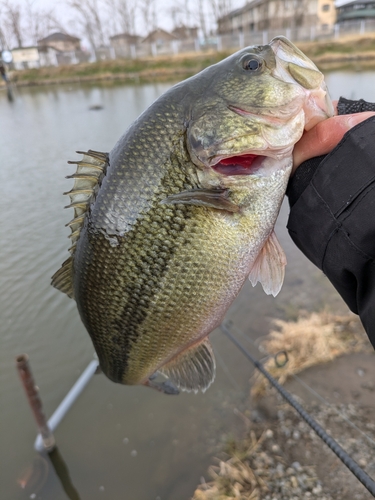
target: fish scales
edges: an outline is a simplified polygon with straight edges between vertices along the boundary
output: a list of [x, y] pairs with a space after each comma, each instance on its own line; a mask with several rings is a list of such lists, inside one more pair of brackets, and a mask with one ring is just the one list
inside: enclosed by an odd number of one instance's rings
[[[114, 380], [120, 380], [126, 370], [128, 383], [132, 381], [131, 369], [134, 364], [135, 381], [143, 367], [147, 369], [150, 356], [162, 362], [166, 348], [173, 356], [181, 343], [197, 341], [191, 334], [199, 330], [201, 336], [202, 318], [211, 313], [213, 321], [205, 328], [210, 331], [216, 325], [218, 318], [212, 311], [231, 302], [243, 283], [243, 276], [236, 278], [238, 268], [245, 259], [237, 253], [242, 240], [248, 241], [247, 233], [252, 227], [243, 227], [244, 234], [237, 231], [242, 218], [237, 216], [238, 221], [233, 220], [233, 236], [222, 235], [227, 226], [226, 217], [208, 208], [183, 205], [160, 205], [160, 201], [180, 190], [194, 187], [188, 154], [178, 139], [172, 139], [172, 144], [165, 142], [165, 150], [169, 157], [175, 151], [170, 162], [163, 161], [163, 176], [160, 168], [156, 169], [153, 151], [148, 157], [147, 149], [153, 147], [152, 134], [158, 135], [158, 122], [152, 117], [150, 121], [155, 129], [150, 131], [144, 116], [145, 142], [137, 129], [136, 140], [142, 143], [145, 150], [142, 156], [146, 161], [141, 171], [136, 161], [138, 154], [131, 145], [117, 157], [115, 153], [110, 155], [108, 173], [81, 237], [82, 242], [87, 231], [89, 241], [92, 233], [94, 245], [87, 244], [82, 248], [78, 242], [75, 259], [76, 275], [75, 280], [80, 301], [78, 305], [88, 331], [95, 332], [92, 336], [99, 359], [111, 359], [111, 366], [107, 368], [101, 360], [102, 369]], [[124, 228], [112, 221], [114, 211], [113, 204], [119, 192], [124, 204], [116, 208], [127, 222], [126, 238], [118, 238], [118, 244], [112, 245], [117, 232], [123, 233]], [[211, 294], [219, 282], [233, 281], [232, 273], [238, 282], [235, 290], [218, 289], [221, 293]], [[134, 205], [142, 203], [143, 214], [132, 225], [128, 223], [134, 216]], [[181, 116], [176, 116], [176, 123], [182, 123]], [[186, 162], [187, 168], [175, 168]], [[159, 126], [165, 127], [162, 115]], [[145, 182], [150, 186], [145, 195]], [[211, 262], [214, 256], [216, 263], [214, 267]], [[250, 251], [245, 245], [243, 253]], [[150, 203], [150, 193], [155, 203]], [[181, 315], [185, 316], [181, 326]], [[174, 123], [170, 123], [172, 133]], [[134, 161], [135, 168], [130, 167]]]
[[[95, 168], [103, 161], [101, 174], [86, 203], [86, 212], [81, 228], [74, 223], [76, 246], [72, 251], [72, 256], [54, 276], [53, 284], [75, 298], [82, 320], [92, 339], [103, 372], [113, 381], [128, 384], [142, 384], [167, 392], [174, 392], [170, 385], [153, 382], [153, 374], [159, 370], [182, 390], [206, 390], [213, 380], [215, 368], [213, 354], [206, 337], [220, 322], [248, 276], [252, 282], [260, 281], [267, 292], [276, 294], [282, 283], [285, 258], [273, 231], [290, 172], [292, 147], [301, 135], [310, 112], [305, 106], [314, 91], [323, 103], [313, 115], [314, 120], [324, 119], [331, 111], [317, 68], [289, 42], [280, 37], [267, 46], [247, 48], [175, 87], [159, 98], [130, 128], [108, 155], [95, 156]], [[277, 59], [279, 46], [313, 72], [319, 85], [312, 90], [304, 87], [287, 73], [287, 63]], [[71, 198], [82, 204], [79, 192], [95, 179], [88, 171], [76, 176]], [[249, 77], [247, 60], [261, 64], [259, 72]], [[89, 163], [90, 151], [84, 158]]]

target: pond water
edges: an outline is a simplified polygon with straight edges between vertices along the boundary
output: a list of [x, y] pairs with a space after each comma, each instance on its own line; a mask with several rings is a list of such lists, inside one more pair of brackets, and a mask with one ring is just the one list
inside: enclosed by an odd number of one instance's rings
[[[62, 210], [67, 201], [61, 193], [70, 189], [71, 182], [64, 178], [74, 170], [65, 160], [78, 158], [74, 151], [89, 149], [109, 151], [131, 122], [170, 85], [157, 83], [144, 85], [88, 86], [58, 86], [17, 90], [14, 103], [9, 103], [4, 92], [0, 93], [0, 150], [1, 154], [0, 241], [0, 339], [0, 496], [2, 500], [45, 499], [62, 500], [68, 498], [48, 460], [34, 451], [35, 425], [15, 369], [14, 357], [25, 352], [29, 354], [34, 375], [43, 399], [45, 412], [49, 417], [93, 356], [93, 350], [89, 337], [81, 323], [74, 302], [50, 286], [50, 277], [67, 257], [69, 229], [63, 227], [72, 217], [71, 210]], [[243, 429], [237, 410], [246, 409], [252, 370], [245, 358], [218, 330], [211, 335], [218, 362], [216, 381], [204, 395], [181, 394], [177, 397], [167, 397], [145, 388], [120, 386], [112, 383], [102, 375], [95, 376], [56, 431], [55, 436], [73, 484], [81, 499], [181, 500], [190, 498], [202, 476], [208, 481], [207, 468], [225, 438]], [[238, 329], [254, 340], [268, 332], [272, 318], [294, 318], [299, 308], [342, 307], [342, 302], [326, 279], [294, 246], [285, 230], [288, 208], [284, 204], [277, 226], [277, 232], [289, 262], [284, 287], [276, 299], [266, 296], [259, 285], [254, 289], [247, 283], [227, 315]], [[335, 72], [326, 76], [332, 98], [342, 96], [375, 100], [375, 72], [351, 73]], [[89, 110], [98, 104], [102, 110]]]

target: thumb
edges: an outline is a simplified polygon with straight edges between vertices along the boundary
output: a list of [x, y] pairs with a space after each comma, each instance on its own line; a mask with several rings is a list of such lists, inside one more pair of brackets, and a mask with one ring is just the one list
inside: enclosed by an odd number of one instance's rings
[[356, 125], [375, 115], [375, 112], [364, 112], [355, 114], [335, 116], [320, 122], [314, 127], [303, 135], [299, 142], [295, 145], [293, 153], [293, 166], [292, 175], [298, 166], [306, 160], [321, 155], [327, 154], [339, 143], [346, 132]]

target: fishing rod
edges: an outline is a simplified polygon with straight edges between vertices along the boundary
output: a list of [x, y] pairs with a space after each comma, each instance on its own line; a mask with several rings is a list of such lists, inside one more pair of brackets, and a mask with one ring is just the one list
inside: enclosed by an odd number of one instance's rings
[[[330, 403], [314, 389], [299, 377], [295, 374], [291, 373], [290, 376], [297, 382], [328, 407], [334, 411], [338, 416], [359, 433], [375, 448], [375, 441], [343, 413]], [[237, 328], [229, 321], [226, 324], [232, 328], [254, 347], [258, 349], [261, 353], [265, 352], [266, 356], [259, 361], [263, 364], [270, 356], [267, 352], [249, 337], [245, 335], [242, 331]], [[288, 355], [286, 351], [280, 351], [273, 355], [275, 364], [279, 368], [283, 368], [288, 362]]]
[[375, 482], [343, 448], [330, 436], [326, 432], [297, 401], [293, 397], [285, 388], [280, 385], [264, 367], [261, 362], [255, 359], [247, 350], [231, 333], [223, 323], [220, 327], [222, 331], [231, 341], [245, 356], [268, 380], [271, 384], [298, 413], [322, 440], [336, 455], [342, 462], [373, 496], [375, 499]]

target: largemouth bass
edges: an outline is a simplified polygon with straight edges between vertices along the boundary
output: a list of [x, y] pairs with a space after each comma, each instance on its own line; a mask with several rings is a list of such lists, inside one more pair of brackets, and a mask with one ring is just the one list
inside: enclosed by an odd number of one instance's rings
[[[207, 336], [222, 320], [225, 313], [248, 277], [254, 286], [259, 280], [266, 293], [276, 295], [282, 286], [286, 258], [273, 230], [291, 170], [293, 146], [305, 131], [334, 113], [321, 72], [303, 53], [284, 37], [276, 37], [268, 45], [248, 47], [173, 87], [152, 104], [132, 125], [109, 154], [87, 151], [78, 165], [73, 188], [69, 193], [75, 213], [71, 224], [72, 254], [52, 279], [53, 285], [75, 299], [83, 322], [92, 339], [103, 372], [113, 381], [128, 384], [141, 384], [167, 392], [205, 390], [213, 382], [216, 362]], [[153, 379], [157, 371], [167, 377], [170, 382], [159, 383]]]

